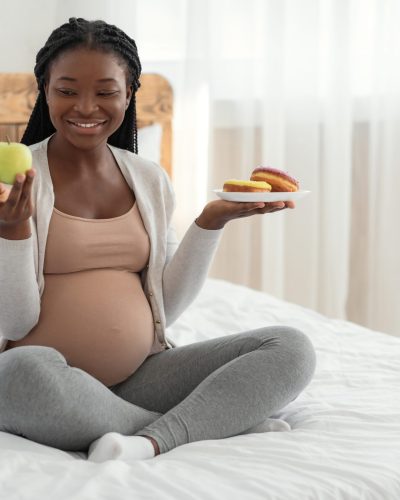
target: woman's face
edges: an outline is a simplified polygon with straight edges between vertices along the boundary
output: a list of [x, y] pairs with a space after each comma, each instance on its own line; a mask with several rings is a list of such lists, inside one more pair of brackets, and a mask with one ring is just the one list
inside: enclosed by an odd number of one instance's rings
[[45, 91], [51, 120], [57, 132], [57, 136], [61, 136], [76, 148], [88, 150], [105, 143], [109, 137], [119, 128], [122, 122], [132, 94], [132, 89], [127, 84], [126, 71], [117, 58], [112, 54], [84, 48], [76, 48], [68, 51], [60, 55], [50, 66], [48, 80], [45, 86]]

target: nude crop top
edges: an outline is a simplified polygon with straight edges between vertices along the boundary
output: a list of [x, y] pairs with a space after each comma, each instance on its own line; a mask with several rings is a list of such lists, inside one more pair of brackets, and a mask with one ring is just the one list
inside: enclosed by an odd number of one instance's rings
[[49, 229], [44, 266], [45, 287], [41, 300], [41, 310], [38, 324], [21, 340], [8, 343], [7, 349], [22, 345], [44, 345], [54, 347], [64, 355], [69, 365], [84, 370], [108, 386], [121, 382], [135, 372], [149, 354], [156, 352], [161, 348], [154, 348], [154, 326], [151, 308], [142, 288], [140, 273], [149, 260], [150, 242], [136, 203], [126, 214], [111, 219], [87, 219], [62, 213], [54, 207]]

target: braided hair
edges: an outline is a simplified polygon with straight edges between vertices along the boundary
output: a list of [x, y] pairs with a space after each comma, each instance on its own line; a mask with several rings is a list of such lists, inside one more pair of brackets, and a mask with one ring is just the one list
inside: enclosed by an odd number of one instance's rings
[[127, 84], [132, 87], [133, 93], [122, 124], [108, 139], [108, 144], [137, 153], [138, 151], [137, 138], [136, 105], [135, 93], [140, 86], [139, 78], [141, 73], [141, 66], [135, 41], [117, 27], [100, 20], [90, 21], [80, 18], [70, 18], [68, 22], [53, 31], [42, 49], [40, 49], [36, 57], [36, 64], [34, 70], [39, 93], [21, 142], [27, 146], [41, 141], [53, 134], [55, 130], [50, 118], [45, 92], [45, 84], [48, 79], [50, 65], [61, 53], [76, 47], [81, 47], [113, 53], [126, 64], [127, 72]]

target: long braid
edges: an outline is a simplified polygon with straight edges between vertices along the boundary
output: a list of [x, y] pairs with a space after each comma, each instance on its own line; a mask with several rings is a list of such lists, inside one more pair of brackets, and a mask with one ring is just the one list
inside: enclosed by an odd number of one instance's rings
[[23, 144], [30, 145], [39, 142], [56, 131], [50, 119], [48, 106], [47, 105], [44, 90], [40, 90], [37, 99], [21, 141]]
[[125, 118], [119, 129], [112, 134], [108, 139], [108, 143], [112, 145], [116, 145], [121, 143], [124, 137], [125, 139], [125, 149], [137, 153], [138, 149], [137, 138], [136, 109], [136, 101], [135, 94], [133, 94], [131, 100], [127, 109], [125, 113]]
[[127, 70], [127, 84], [132, 87], [133, 93], [122, 124], [108, 139], [109, 144], [138, 153], [137, 139], [136, 104], [135, 94], [140, 86], [139, 78], [141, 73], [141, 66], [135, 41], [120, 29], [103, 21], [90, 21], [80, 18], [70, 18], [68, 22], [53, 31], [44, 46], [37, 54], [34, 72], [36, 77], [39, 93], [21, 142], [28, 145], [42, 141], [56, 131], [51, 122], [44, 87], [49, 75], [49, 68], [52, 62], [63, 52], [81, 46], [91, 49], [114, 53], [125, 63]]

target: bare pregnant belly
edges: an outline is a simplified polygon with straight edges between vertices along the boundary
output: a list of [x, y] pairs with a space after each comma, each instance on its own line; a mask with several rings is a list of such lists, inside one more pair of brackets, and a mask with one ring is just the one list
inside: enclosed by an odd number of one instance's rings
[[45, 274], [45, 287], [41, 302], [41, 311], [38, 324], [21, 340], [8, 343], [7, 349], [23, 345], [41, 345], [53, 347], [63, 354], [70, 366], [81, 368], [108, 386], [123, 381], [139, 367], [150, 353], [154, 338], [154, 327], [151, 309], [142, 288], [139, 275], [125, 270], [103, 269], [64, 274]]

